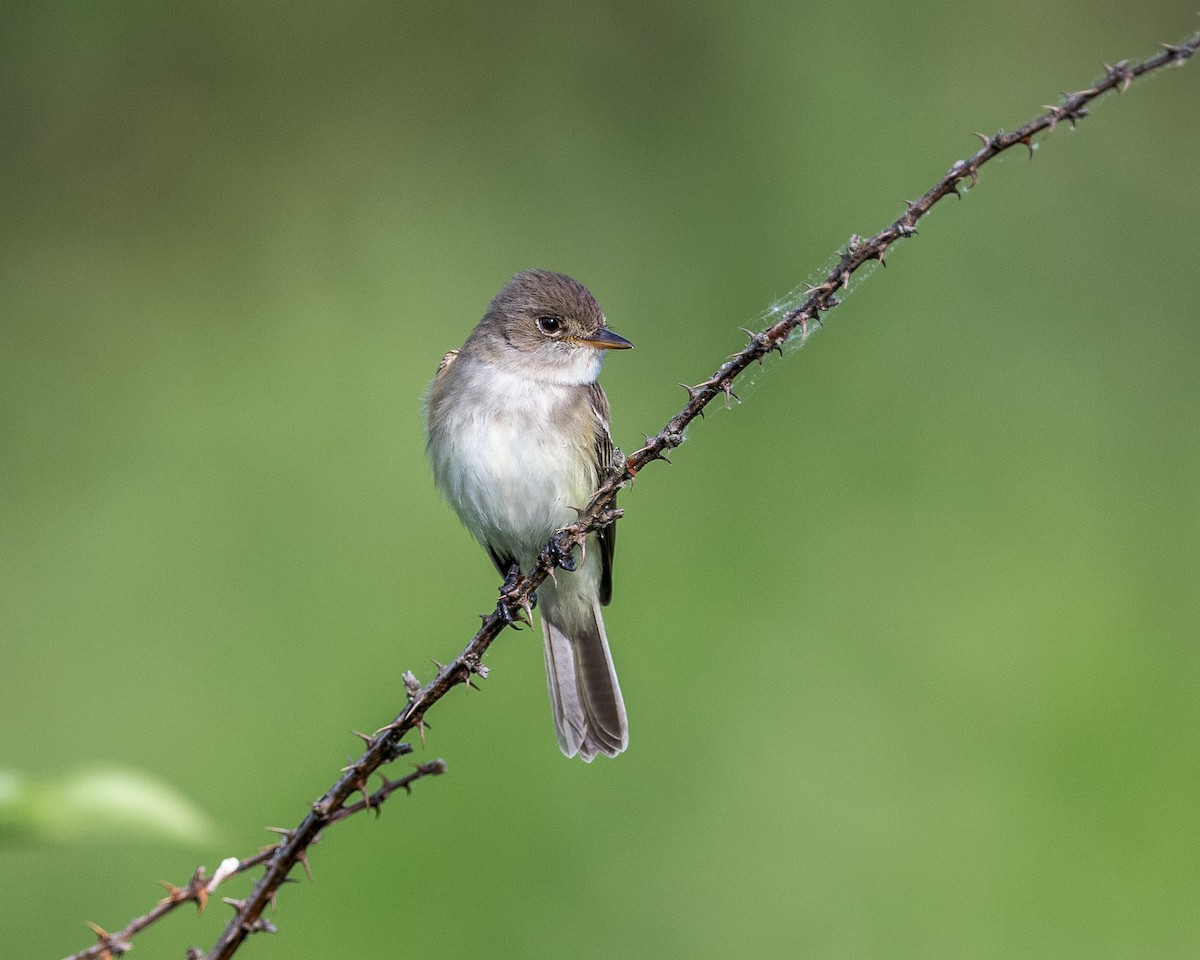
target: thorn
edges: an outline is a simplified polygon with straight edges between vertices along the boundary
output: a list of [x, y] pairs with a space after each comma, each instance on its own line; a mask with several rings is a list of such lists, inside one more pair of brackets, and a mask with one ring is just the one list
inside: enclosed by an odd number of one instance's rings
[[951, 180], [948, 186], [949, 192], [953, 193], [957, 197], [961, 200], [961, 195], [958, 189], [957, 180]]
[[206, 886], [201, 886], [196, 889], [193, 899], [197, 902], [197, 916], [203, 913], [207, 905], [209, 893]]
[[[689, 396], [689, 403], [694, 401], [699, 397], [702, 392], [703, 387], [694, 387], [684, 383], [679, 383], [679, 386], [685, 389]], [[704, 417], [704, 411], [702, 407], [698, 412], [701, 417]], [[645, 440], [649, 441], [649, 436], [647, 435]]]
[[208, 892], [205, 882], [205, 877], [202, 868], [198, 868], [189, 881], [188, 886], [181, 888], [167, 881], [159, 881], [159, 884], [167, 890], [168, 896], [160, 900], [158, 904], [175, 904], [190, 900], [196, 900], [198, 909], [198, 913], [202, 912], [207, 901]]
[[[737, 328], [747, 335], [749, 342], [748, 347], [760, 348], [764, 347], [765, 338], [763, 334], [751, 330], [745, 327]], [[758, 363], [762, 365], [764, 358], [765, 352], [769, 352], [771, 346], [767, 346], [763, 354], [758, 357]], [[740, 355], [736, 354], [728, 359], [735, 359]]]
[[993, 142], [992, 138], [980, 132], [975, 131], [973, 135], [979, 138], [985, 148], [989, 148], [993, 146]]
[[222, 898], [223, 902], [235, 910], [235, 912], [241, 912], [245, 906], [245, 899], [236, 899], [228, 897]]
[[313, 882], [313, 874], [308, 859], [307, 851], [302, 851], [297, 855], [297, 860], [302, 866], [310, 883]]
[[[737, 394], [733, 391], [731, 382], [727, 382], [720, 385], [725, 395], [727, 405], [730, 398], [739, 403], [741, 402]], [[666, 459], [665, 457], [661, 457], [661, 453], [660, 455], [661, 459]]]
[[350, 730], [352, 735], [362, 740], [368, 747], [373, 746], [374, 742], [374, 738], [372, 736], [356, 730]]
[[1129, 68], [1129, 64], [1128, 60], [1122, 60], [1116, 66], [1120, 72], [1121, 70], [1122, 84], [1118, 92], [1124, 92], [1128, 90], [1132, 82], [1133, 78], [1132, 72]]
[[876, 257], [882, 267], [886, 267], [885, 255], [888, 245], [885, 241], [879, 245]]
[[849, 287], [851, 276], [851, 272], [846, 268], [839, 276], [839, 284], [844, 288], [848, 289]]
[[290, 840], [294, 834], [294, 830], [271, 826], [264, 828], [270, 832], [278, 834], [284, 837], [285, 839]]
[[197, 915], [202, 914], [207, 904], [209, 894], [205, 872], [203, 866], [198, 866], [189, 880], [188, 889], [194, 892], [193, 896], [197, 905]]
[[904, 199], [901, 201], [905, 204], [907, 212], [911, 213], [915, 206], [915, 201]]
[[375, 736], [377, 736], [388, 733], [396, 729], [399, 725], [399, 721], [394, 721], [382, 727], [375, 731]]
[[109, 933], [98, 925], [90, 921], [85, 921], [86, 925], [96, 934], [98, 942], [104, 945], [104, 949], [100, 955], [106, 957], [120, 956], [132, 950], [132, 945]]

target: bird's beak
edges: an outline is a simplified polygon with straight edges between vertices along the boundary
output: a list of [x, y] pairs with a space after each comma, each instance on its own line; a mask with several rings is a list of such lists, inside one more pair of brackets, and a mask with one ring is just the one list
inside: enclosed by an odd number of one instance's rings
[[579, 342], [597, 349], [628, 349], [634, 345], [629, 341], [605, 327], [600, 327], [591, 336], [579, 338]]

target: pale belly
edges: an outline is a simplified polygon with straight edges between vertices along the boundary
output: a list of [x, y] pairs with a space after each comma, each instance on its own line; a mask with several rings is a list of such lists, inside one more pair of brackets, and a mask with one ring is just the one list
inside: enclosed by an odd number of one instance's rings
[[483, 543], [497, 553], [516, 557], [526, 569], [554, 531], [577, 518], [571, 507], [582, 507], [594, 491], [592, 437], [574, 435], [570, 441], [562, 430], [546, 430], [547, 411], [567, 396], [561, 388], [551, 384], [523, 387], [494, 397], [489, 404], [469, 404], [472, 414], [446, 416], [431, 454], [436, 482], [469, 530]]

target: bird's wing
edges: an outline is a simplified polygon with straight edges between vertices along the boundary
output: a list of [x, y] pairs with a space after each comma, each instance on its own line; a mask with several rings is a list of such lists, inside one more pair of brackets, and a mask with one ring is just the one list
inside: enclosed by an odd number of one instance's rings
[[[595, 420], [596, 487], [600, 486], [614, 470], [614, 450], [609, 423], [610, 410], [606, 395], [598, 383], [589, 386], [589, 401]], [[612, 570], [615, 547], [616, 527], [614, 523], [601, 528], [597, 535], [602, 563], [600, 590], [600, 604], [607, 605], [612, 599]]]

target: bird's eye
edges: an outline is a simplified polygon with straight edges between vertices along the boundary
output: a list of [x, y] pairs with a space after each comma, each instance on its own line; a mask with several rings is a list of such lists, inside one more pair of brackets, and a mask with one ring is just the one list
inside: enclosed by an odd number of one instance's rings
[[553, 316], [540, 316], [537, 321], [539, 327], [543, 333], [550, 335], [557, 334], [561, 329], [561, 321], [557, 318]]

